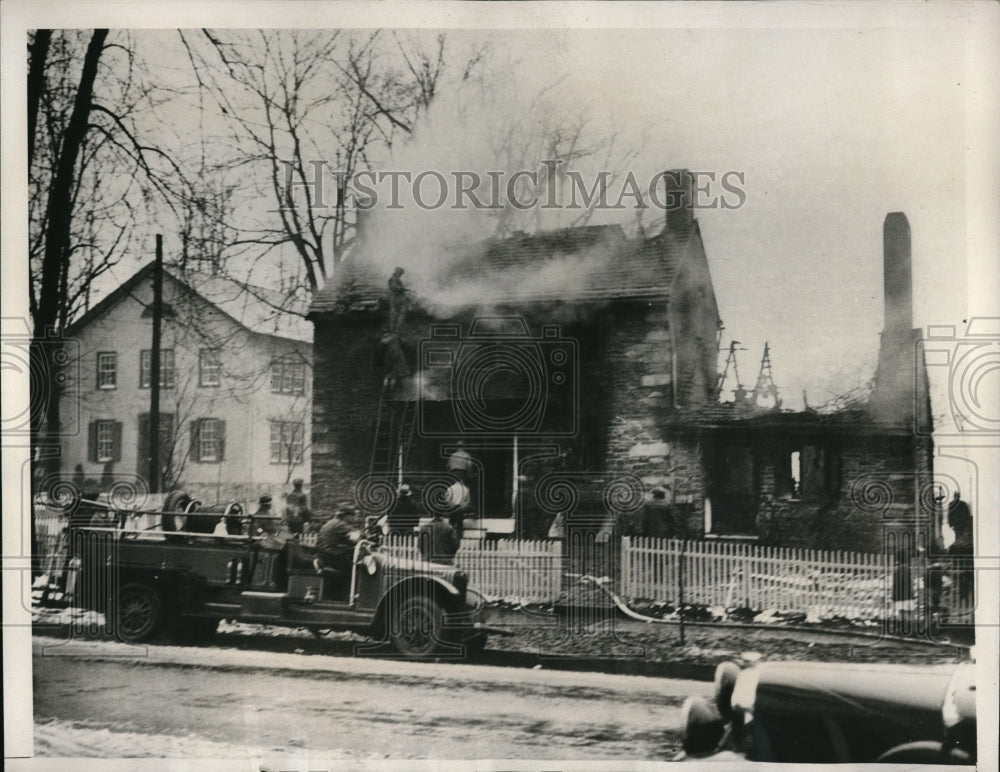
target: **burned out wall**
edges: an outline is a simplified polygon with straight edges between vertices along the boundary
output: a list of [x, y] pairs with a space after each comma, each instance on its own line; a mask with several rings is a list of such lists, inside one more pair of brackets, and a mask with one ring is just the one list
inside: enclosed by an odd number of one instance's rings
[[[740, 436], [724, 433], [712, 437], [707, 469], [712, 476], [726, 449], [745, 448], [754, 462], [741, 489], [752, 491], [747, 501], [753, 504], [754, 517], [741, 520], [745, 527], [727, 532], [723, 526], [738, 521], [722, 510], [727, 504], [723, 497], [713, 498], [713, 519], [716, 536], [754, 536], [762, 543], [780, 546], [867, 552], [881, 552], [886, 534], [895, 530], [929, 530], [932, 514], [926, 503], [932, 473], [929, 443], [900, 432], [880, 432], [860, 426], [854, 431], [842, 428], [836, 432], [805, 434], [768, 430]], [[794, 452], [798, 452], [799, 478], [792, 486], [788, 481], [790, 455]], [[713, 479], [708, 482], [711, 491], [718, 482]]]

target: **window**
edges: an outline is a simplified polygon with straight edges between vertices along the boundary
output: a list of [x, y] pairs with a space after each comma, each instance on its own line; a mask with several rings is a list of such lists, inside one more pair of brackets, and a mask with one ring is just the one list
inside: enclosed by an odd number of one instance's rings
[[191, 421], [190, 455], [193, 461], [205, 463], [217, 463], [224, 460], [225, 450], [225, 422], [216, 418], [204, 418]]
[[98, 389], [117, 389], [117, 356], [116, 352], [97, 352], [97, 376], [96, 381]]
[[271, 463], [297, 464], [302, 462], [304, 446], [304, 427], [302, 422], [284, 421], [272, 421], [270, 425], [270, 457]]
[[96, 463], [118, 462], [121, 458], [121, 423], [113, 420], [98, 420], [90, 423], [88, 434], [88, 461]]
[[775, 479], [775, 496], [780, 499], [803, 499], [810, 500], [835, 498], [839, 495], [840, 483], [840, 453], [833, 443], [812, 445], [802, 445], [779, 455], [776, 460]]
[[[160, 349], [160, 387], [166, 389], [174, 388], [175, 382], [175, 358], [173, 349]], [[142, 350], [140, 358], [140, 388], [149, 388], [151, 380], [151, 350]]]
[[220, 385], [221, 379], [221, 359], [219, 349], [201, 349], [199, 353], [199, 385], [203, 387], [216, 387]]
[[305, 364], [301, 359], [286, 357], [273, 362], [271, 368], [271, 388], [273, 393], [290, 394], [303, 394], [305, 387]]

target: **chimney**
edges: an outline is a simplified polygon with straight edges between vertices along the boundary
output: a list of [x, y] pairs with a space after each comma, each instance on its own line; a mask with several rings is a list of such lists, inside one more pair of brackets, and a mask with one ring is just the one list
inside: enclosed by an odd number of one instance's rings
[[883, 229], [884, 257], [884, 331], [888, 333], [901, 332], [908, 332], [913, 329], [912, 304], [911, 235], [907, 218], [903, 212], [893, 212], [886, 216]]
[[693, 224], [694, 179], [690, 171], [686, 169], [663, 171], [665, 185], [666, 227], [668, 231], [685, 231]]
[[912, 305], [911, 238], [909, 225], [905, 214], [896, 212], [886, 215], [883, 229], [884, 321], [874, 385], [868, 408], [873, 419], [880, 422], [913, 425], [916, 398], [915, 383], [919, 380], [922, 363], [916, 357], [917, 333], [913, 329]]

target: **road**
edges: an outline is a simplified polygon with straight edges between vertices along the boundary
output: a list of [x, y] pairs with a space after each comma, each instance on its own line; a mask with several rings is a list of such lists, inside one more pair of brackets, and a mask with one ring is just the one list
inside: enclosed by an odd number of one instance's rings
[[569, 760], [621, 759], [662, 760], [671, 757], [679, 742], [680, 707], [685, 695], [711, 693], [711, 684], [694, 681], [441, 663], [416, 663], [215, 647], [129, 646], [109, 641], [68, 641], [37, 636], [33, 640], [35, 755], [56, 756], [261, 759], [285, 768], [320, 768], [323, 761], [350, 759], [524, 759]]

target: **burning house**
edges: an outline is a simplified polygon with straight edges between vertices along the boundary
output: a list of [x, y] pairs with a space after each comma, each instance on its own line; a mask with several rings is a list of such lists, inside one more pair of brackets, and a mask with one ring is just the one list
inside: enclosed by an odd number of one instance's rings
[[704, 535], [709, 538], [758, 540], [782, 546], [863, 551], [895, 550], [902, 531], [929, 548], [931, 536], [941, 533], [938, 508], [933, 495], [933, 439], [928, 377], [921, 349], [921, 332], [912, 323], [912, 283], [909, 224], [903, 213], [890, 213], [884, 221], [884, 325], [872, 391], [867, 401], [833, 412], [762, 410], [740, 401], [675, 411], [665, 419], [671, 435], [687, 437], [701, 448], [705, 479]]
[[[817, 536], [843, 548], [878, 549], [877, 535], [884, 519], [895, 514], [911, 519], [919, 510], [920, 483], [930, 476], [930, 440], [913, 435], [913, 410], [928, 410], [924, 374], [914, 380], [915, 339], [908, 313], [908, 228], [902, 215], [890, 215], [886, 227], [887, 318], [874, 396], [864, 411], [830, 416], [719, 402], [718, 356], [721, 321], [698, 222], [693, 218], [690, 174], [666, 174], [681, 205], [669, 210], [660, 233], [630, 239], [619, 226], [588, 226], [492, 239], [439, 258], [433, 276], [395, 271], [390, 281], [384, 258], [361, 245], [342, 263], [311, 305], [315, 348], [312, 463], [316, 506], [329, 509], [352, 490], [362, 508], [381, 512], [396, 505], [396, 489], [406, 483], [429, 508], [443, 493], [454, 453], [465, 453], [474, 469], [471, 514], [465, 523], [466, 535], [545, 536], [557, 512], [606, 514], [616, 486], [628, 501], [616, 509], [631, 532], [665, 536], [749, 539], [811, 545]], [[886, 486], [891, 490], [884, 512], [861, 507]], [[860, 476], [882, 475], [863, 491]]]
[[605, 488], [616, 476], [641, 489], [668, 488], [673, 503], [697, 510], [703, 501], [698, 444], [668, 437], [662, 416], [678, 408], [694, 409], [715, 402], [719, 315], [698, 223], [693, 219], [690, 174], [670, 174], [683, 205], [669, 211], [663, 230], [650, 238], [628, 238], [619, 226], [580, 227], [489, 241], [443, 259], [439, 277], [406, 293], [404, 314], [395, 310], [385, 275], [362, 247], [340, 265], [332, 281], [316, 295], [310, 312], [316, 340], [313, 457], [316, 501], [323, 506], [371, 472], [423, 487], [421, 477], [440, 474], [459, 439], [476, 462], [475, 521], [466, 526], [490, 533], [545, 535], [555, 507], [534, 485], [556, 471], [569, 475], [576, 492]]

